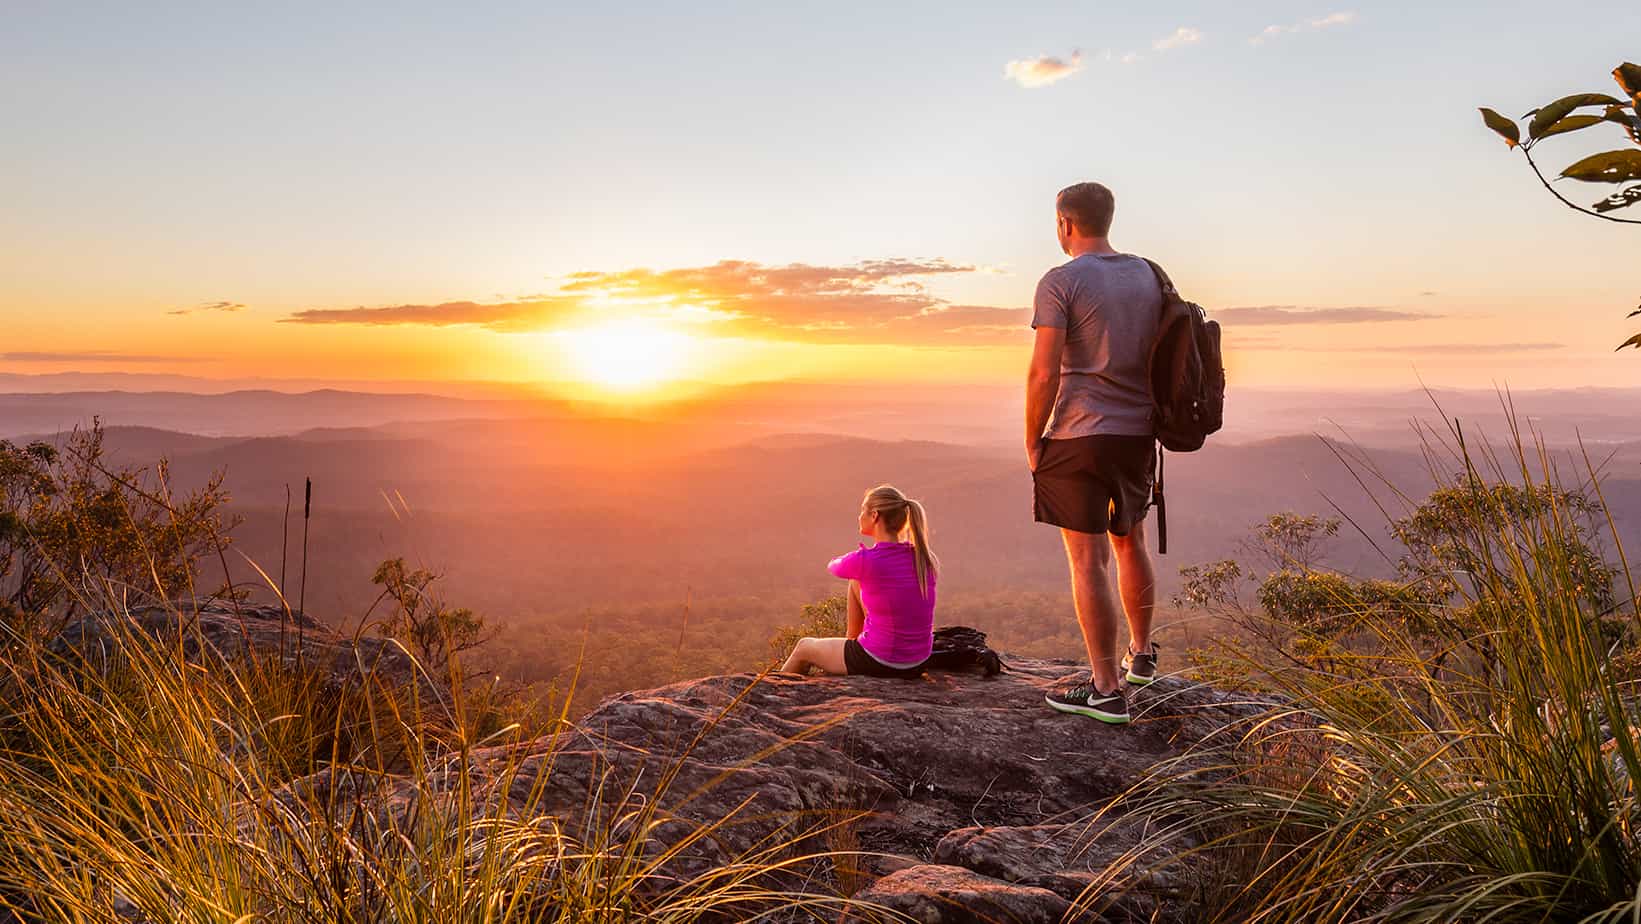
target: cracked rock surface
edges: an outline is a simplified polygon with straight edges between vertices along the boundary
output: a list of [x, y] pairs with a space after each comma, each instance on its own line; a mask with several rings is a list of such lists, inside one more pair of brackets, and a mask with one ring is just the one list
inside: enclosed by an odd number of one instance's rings
[[[682, 827], [734, 817], [691, 853], [694, 863], [711, 864], [742, 855], [777, 830], [791, 831], [864, 812], [844, 827], [847, 848], [872, 852], [850, 878], [856, 895], [925, 922], [995, 921], [1146, 920], [1186, 893], [1177, 869], [1129, 875], [1120, 884], [1098, 884], [1097, 873], [1132, 850], [1145, 834], [1141, 821], [1099, 811], [1158, 762], [1180, 754], [1263, 708], [1244, 697], [1168, 677], [1130, 695], [1134, 722], [1122, 728], [1052, 711], [1042, 701], [1045, 691], [1080, 674], [1074, 662], [1013, 658], [1010, 671], [993, 678], [961, 673], [932, 673], [919, 680], [736, 675], [712, 677], [609, 697], [559, 740], [552, 758], [546, 808], [571, 816], [588, 811], [590, 783], [606, 792], [654, 794], [661, 779], [675, 773], [657, 800]], [[511, 781], [515, 792], [535, 781], [528, 770]], [[821, 837], [815, 849], [837, 848], [836, 834]], [[1101, 914], [1086, 911], [1091, 894], [1100, 898]]]

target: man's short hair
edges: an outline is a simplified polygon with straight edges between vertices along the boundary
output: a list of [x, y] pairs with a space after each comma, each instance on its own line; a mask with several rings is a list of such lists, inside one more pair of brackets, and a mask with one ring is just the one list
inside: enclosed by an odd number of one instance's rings
[[1056, 203], [1058, 212], [1068, 218], [1081, 234], [1091, 237], [1108, 237], [1114, 214], [1114, 195], [1106, 186], [1095, 182], [1084, 182], [1067, 187], [1058, 193]]

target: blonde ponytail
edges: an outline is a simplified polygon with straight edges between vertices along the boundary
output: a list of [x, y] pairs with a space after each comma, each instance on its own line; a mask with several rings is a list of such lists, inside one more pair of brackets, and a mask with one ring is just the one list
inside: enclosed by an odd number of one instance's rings
[[918, 500], [907, 499], [908, 523], [912, 535], [916, 556], [916, 566], [920, 590], [926, 599], [929, 594], [929, 584], [930, 576], [938, 571], [939, 563], [930, 546], [926, 511]]

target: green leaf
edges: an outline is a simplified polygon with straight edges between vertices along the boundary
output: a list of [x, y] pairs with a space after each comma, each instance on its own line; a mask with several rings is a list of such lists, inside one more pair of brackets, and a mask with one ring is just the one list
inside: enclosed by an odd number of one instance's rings
[[1571, 115], [1561, 119], [1543, 131], [1537, 137], [1542, 138], [1583, 129], [1607, 121], [1603, 116], [1589, 115]]
[[1515, 122], [1501, 115], [1497, 111], [1483, 107], [1480, 110], [1486, 126], [1505, 139], [1508, 145], [1513, 148], [1519, 144], [1520, 140], [1519, 128]]
[[1632, 346], [1641, 349], [1641, 333], [1637, 333], [1620, 345], [1614, 350], [1617, 351]]
[[1592, 210], [1598, 213], [1603, 213], [1627, 207], [1641, 201], [1641, 185], [1636, 185], [1607, 197], [1591, 205]]
[[1621, 125], [1634, 143], [1641, 144], [1641, 115], [1628, 111], [1624, 106], [1608, 106], [1604, 112], [1602, 119]]
[[1562, 170], [1561, 177], [1587, 182], [1597, 182], [1618, 183], [1641, 179], [1641, 151], [1631, 150], [1608, 151], [1587, 157]]
[[1637, 105], [1641, 105], [1641, 66], [1626, 61], [1613, 71], [1613, 75], [1620, 86], [1624, 91]]
[[1542, 136], [1545, 130], [1578, 108], [1591, 105], [1621, 105], [1622, 101], [1603, 94], [1586, 93], [1566, 96], [1539, 109], [1533, 117], [1528, 132], [1530, 138], [1536, 139]]

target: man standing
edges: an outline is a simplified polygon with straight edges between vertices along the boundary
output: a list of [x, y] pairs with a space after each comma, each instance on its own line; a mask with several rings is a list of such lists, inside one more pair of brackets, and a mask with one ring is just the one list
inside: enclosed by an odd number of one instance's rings
[[[1035, 520], [1060, 527], [1070, 569], [1075, 608], [1091, 666], [1090, 680], [1047, 694], [1050, 707], [1117, 725], [1130, 720], [1119, 680], [1143, 686], [1156, 678], [1156, 650], [1150, 636], [1155, 603], [1154, 566], [1143, 529], [1156, 462], [1148, 363], [1162, 308], [1162, 289], [1150, 265], [1140, 257], [1116, 251], [1107, 240], [1115, 209], [1112, 191], [1097, 183], [1078, 183], [1057, 194], [1057, 232], [1061, 248], [1072, 259], [1044, 274], [1036, 290], [1033, 320], [1035, 344], [1027, 381], [1025, 446], [1034, 481]], [[1126, 614], [1130, 640], [1120, 666], [1116, 654], [1119, 619]]]

